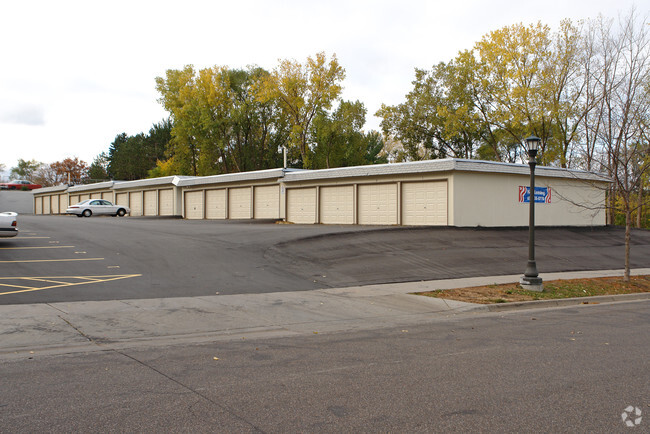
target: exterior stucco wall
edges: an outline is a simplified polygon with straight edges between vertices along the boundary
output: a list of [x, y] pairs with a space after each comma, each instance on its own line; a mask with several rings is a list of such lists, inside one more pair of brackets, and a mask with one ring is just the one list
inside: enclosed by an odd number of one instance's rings
[[[452, 199], [448, 205], [454, 210], [449, 224], [455, 226], [494, 226], [527, 226], [529, 217], [529, 203], [519, 203], [519, 186], [528, 186], [530, 178], [524, 175], [492, 173], [456, 172], [453, 176]], [[536, 187], [551, 187], [551, 203], [535, 203], [535, 224], [541, 226], [602, 226], [606, 224], [603, 206], [605, 198], [604, 182], [594, 187], [594, 183], [576, 179], [541, 177], [536, 176]]]

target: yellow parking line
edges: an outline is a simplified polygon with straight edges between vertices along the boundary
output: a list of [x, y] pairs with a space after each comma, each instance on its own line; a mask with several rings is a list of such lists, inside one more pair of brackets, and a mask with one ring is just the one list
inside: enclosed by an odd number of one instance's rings
[[69, 282], [63, 282], [52, 280], [40, 278], [25, 278], [21, 280], [35, 281], [38, 282], [43, 282], [59, 284], [66, 284]]
[[0, 250], [7, 250], [14, 249], [12, 250], [25, 249], [49, 249], [68, 248], [72, 248], [76, 246], [38, 246], [36, 247], [0, 247]]
[[16, 285], [8, 284], [4, 284], [0, 283], [0, 286], [5, 286], [9, 287], [22, 288], [29, 289], [32, 287]]
[[0, 263], [27, 263], [50, 262], [56, 262], [79, 261], [86, 261], [103, 260], [106, 258], [75, 258], [71, 259], [56, 259], [34, 260], [24, 260], [4, 261], [0, 261]]
[[[12, 287], [21, 288], [28, 288], [14, 291], [4, 292], [0, 293], [0, 296], [19, 293], [31, 292], [57, 288], [71, 286], [84, 285], [94, 283], [100, 283], [142, 276], [141, 274], [133, 274], [131, 275], [95, 276], [60, 276], [57, 278], [87, 279], [85, 278], [95, 279], [99, 278], [101, 280], [94, 280], [79, 282], [71, 282], [39, 288], [31, 288], [15, 285]], [[6, 277], [0, 279], [5, 280], [13, 279], [14, 280], [24, 280], [47, 279], [52, 277], [31, 278], [33, 277]], [[4, 286], [11, 286], [13, 285], [8, 285], [0, 284]]]

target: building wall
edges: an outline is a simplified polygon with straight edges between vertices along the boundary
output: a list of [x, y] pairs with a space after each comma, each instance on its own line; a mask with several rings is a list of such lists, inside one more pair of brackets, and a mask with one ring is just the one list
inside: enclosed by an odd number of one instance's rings
[[[449, 225], [474, 227], [479, 226], [527, 226], [529, 219], [529, 203], [520, 203], [519, 198], [519, 186], [529, 186], [530, 176], [495, 173], [456, 172], [453, 176], [453, 203], [448, 204], [453, 208], [453, 218]], [[546, 187], [551, 189], [551, 203], [535, 203], [535, 224], [541, 226], [556, 226], [560, 225], [581, 226], [605, 226], [605, 213], [602, 207], [605, 198], [604, 183], [598, 188], [586, 181], [555, 178], [536, 177], [536, 187]]]

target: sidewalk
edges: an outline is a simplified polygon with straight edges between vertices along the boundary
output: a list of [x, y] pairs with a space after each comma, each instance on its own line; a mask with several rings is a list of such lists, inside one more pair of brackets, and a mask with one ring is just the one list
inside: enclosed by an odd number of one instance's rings
[[[491, 310], [488, 306], [434, 298], [414, 296], [408, 293], [484, 285], [517, 282], [521, 275], [512, 275], [389, 284], [307, 291], [243, 295], [218, 295], [201, 297], [0, 306], [0, 358], [21, 358], [39, 355], [108, 350], [118, 348], [265, 337], [299, 335], [332, 332], [367, 330], [382, 327], [402, 327], [471, 312], [485, 312]], [[615, 276], [623, 274], [621, 270], [595, 271], [541, 274], [544, 280]], [[523, 307], [530, 308], [530, 303], [541, 303], [532, 307], [557, 306], [555, 301], [531, 302]], [[650, 268], [633, 270], [633, 274], [650, 274]], [[563, 303], [581, 304], [590, 298], [586, 298]], [[618, 300], [610, 297], [602, 302]]]

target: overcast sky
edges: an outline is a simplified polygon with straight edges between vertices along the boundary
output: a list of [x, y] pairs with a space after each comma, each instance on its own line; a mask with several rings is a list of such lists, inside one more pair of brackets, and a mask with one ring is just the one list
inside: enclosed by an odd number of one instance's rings
[[302, 61], [318, 52], [335, 53], [347, 73], [343, 98], [362, 101], [368, 110], [366, 129], [378, 129], [379, 120], [373, 116], [381, 104], [399, 104], [410, 89], [415, 67], [428, 68], [441, 61], [449, 61], [461, 50], [471, 48], [483, 35], [507, 25], [540, 21], [556, 29], [561, 19], [591, 19], [600, 14], [613, 18], [626, 13], [635, 4], [642, 15], [649, 13], [647, 1], [575, 0], [516, 1], [494, 0], [394, 0], [342, 0], [312, 1], [308, 0], [174, 1], [83, 1], [22, 0], [0, 2], [1, 69], [0, 73], [0, 161], [9, 169], [15, 166], [19, 158], [49, 163], [69, 157], [78, 157], [90, 164], [99, 153], [106, 151], [117, 134], [124, 132], [130, 135], [148, 131], [151, 126], [168, 116], [157, 101], [155, 77], [164, 75], [166, 70], [193, 64], [197, 69], [217, 65], [239, 68], [254, 64], [272, 71], [280, 58]]

